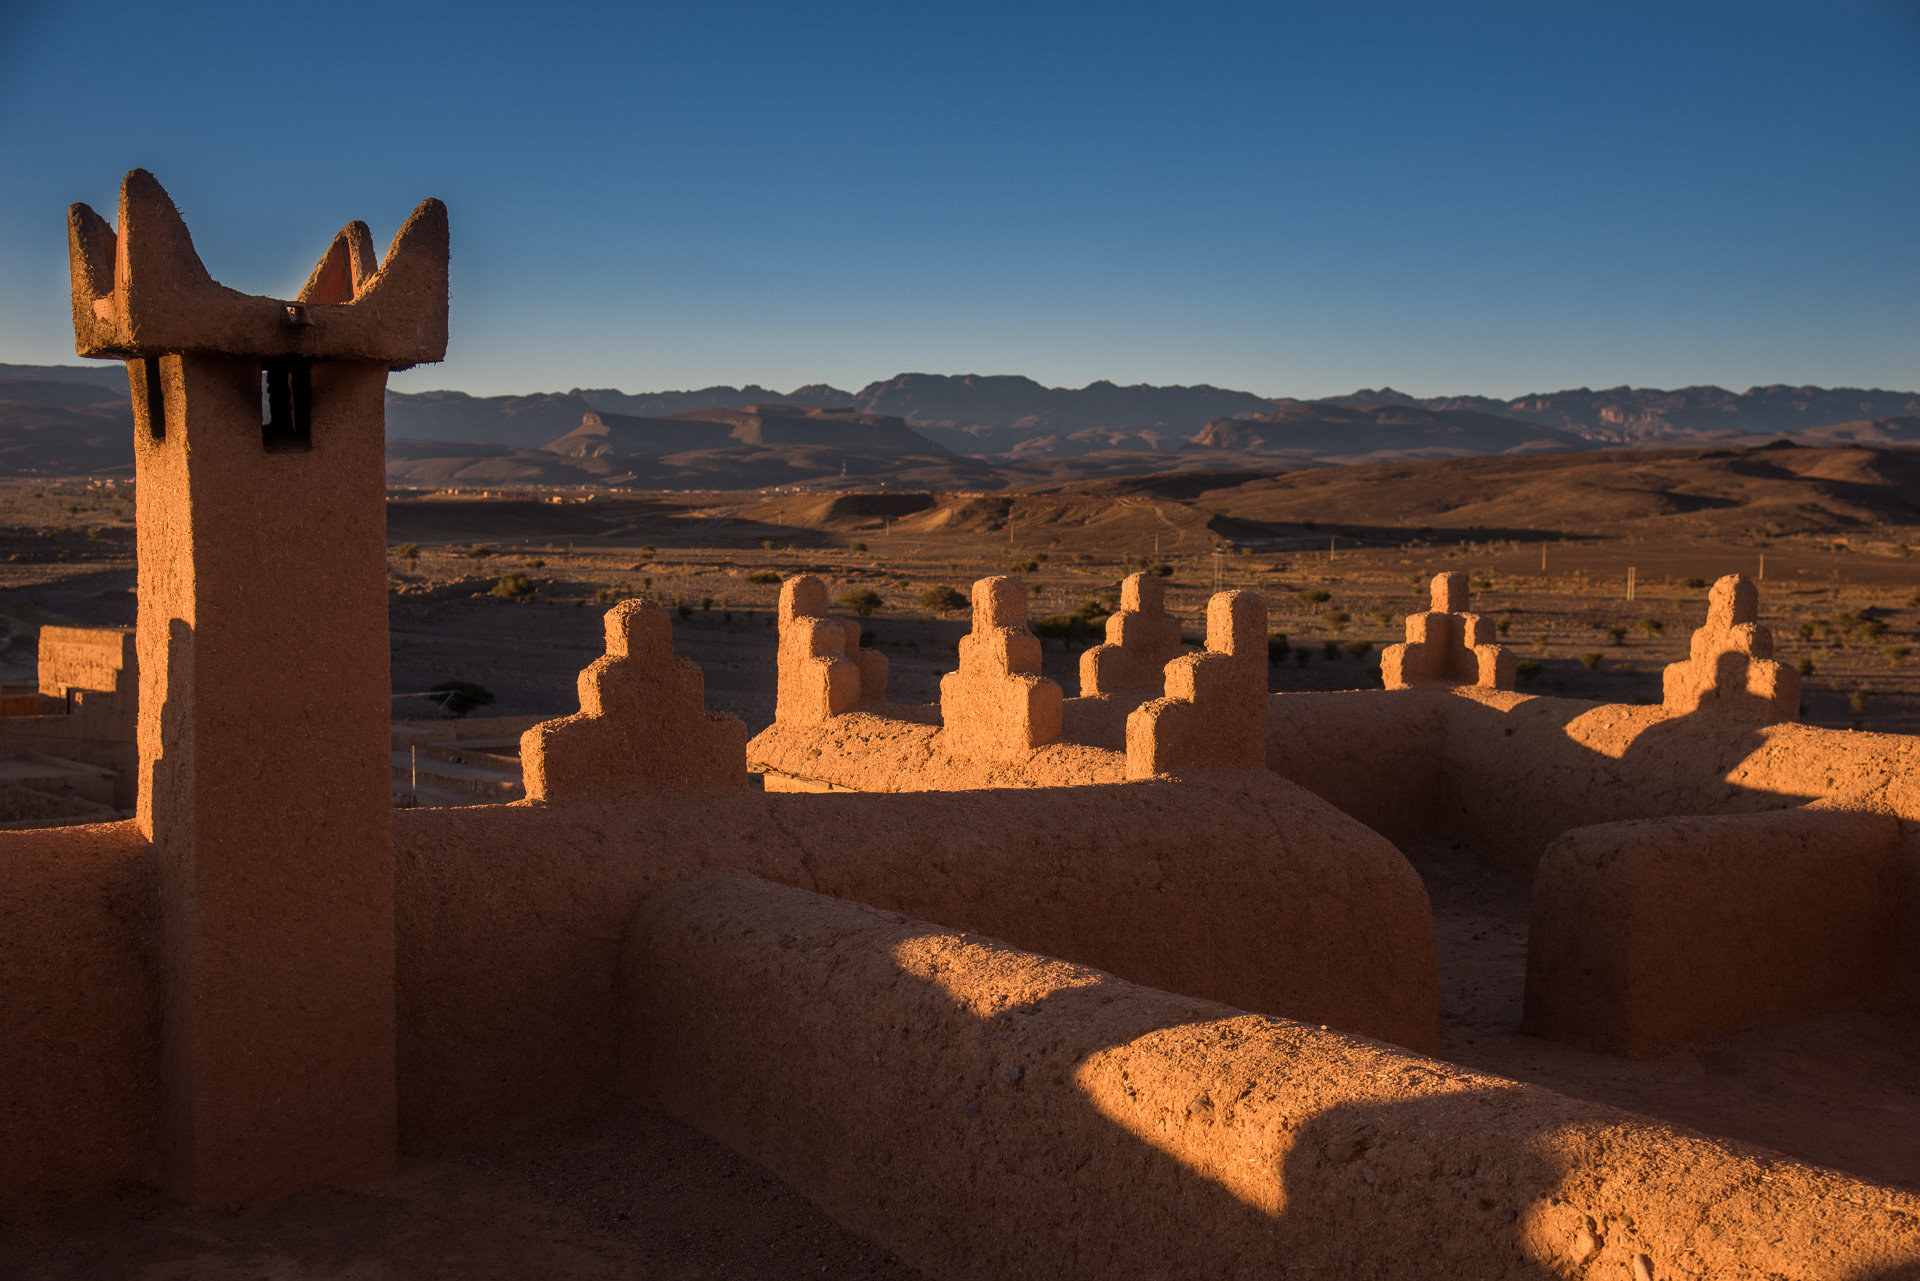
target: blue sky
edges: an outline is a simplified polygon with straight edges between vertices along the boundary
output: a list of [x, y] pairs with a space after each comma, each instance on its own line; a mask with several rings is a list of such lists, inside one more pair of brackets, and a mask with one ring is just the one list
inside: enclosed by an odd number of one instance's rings
[[153, 170], [181, 206], [215, 277], [246, 291], [287, 296], [343, 222], [364, 217], [382, 244], [422, 196], [447, 200], [454, 228], [453, 342], [446, 364], [395, 376], [395, 387], [495, 393], [609, 385], [631, 390], [825, 381], [849, 388], [902, 371], [1024, 373], [1050, 384], [1207, 382], [1272, 395], [1316, 396], [1387, 384], [1419, 394], [1516, 394], [1574, 386], [1793, 383], [1920, 387], [1920, 3], [1092, 5], [398, 4], [370, 7], [0, 1], [0, 362], [70, 362], [63, 208], [80, 199], [112, 218], [119, 176], [135, 165]]

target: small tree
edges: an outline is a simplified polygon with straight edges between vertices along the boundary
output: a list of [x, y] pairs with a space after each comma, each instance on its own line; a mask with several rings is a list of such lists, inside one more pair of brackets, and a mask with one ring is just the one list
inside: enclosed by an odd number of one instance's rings
[[918, 599], [918, 604], [923, 609], [941, 612], [965, 608], [970, 604], [967, 598], [950, 586], [940, 585], [927, 588]]
[[526, 574], [517, 572], [505, 576], [498, 580], [490, 590], [490, 594], [496, 597], [517, 601], [524, 600], [533, 595], [536, 589], [534, 582]]
[[1598, 670], [1603, 660], [1603, 655], [1595, 650], [1579, 654], [1579, 660], [1587, 670]]
[[884, 601], [877, 593], [867, 588], [857, 588], [849, 591], [841, 596], [836, 603], [845, 608], [851, 609], [862, 617], [869, 617], [874, 611], [884, 608]]
[[463, 718], [472, 711], [495, 703], [495, 696], [484, 687], [472, 682], [451, 680], [442, 682], [430, 687], [429, 693], [445, 695], [440, 701], [443, 711], [454, 718]]
[[1309, 589], [1296, 592], [1296, 598], [1304, 604], [1320, 604], [1331, 600], [1331, 593], [1323, 589]]
[[1336, 609], [1330, 609], [1323, 612], [1320, 616], [1322, 622], [1337, 632], [1344, 631], [1351, 620], [1351, 616], [1347, 611]]
[[1276, 665], [1285, 661], [1289, 654], [1291, 648], [1288, 636], [1284, 633], [1278, 632], [1270, 632], [1268, 639], [1268, 653], [1270, 665]]
[[1606, 633], [1614, 646], [1622, 646], [1629, 630], [1623, 627], [1613, 626], [1605, 629]]

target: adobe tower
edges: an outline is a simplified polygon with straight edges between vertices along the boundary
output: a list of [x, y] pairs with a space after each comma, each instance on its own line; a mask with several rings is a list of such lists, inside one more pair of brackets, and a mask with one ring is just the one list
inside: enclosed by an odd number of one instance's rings
[[203, 1205], [382, 1175], [396, 1162], [393, 891], [383, 449], [386, 374], [445, 355], [448, 222], [438, 200], [420, 204], [377, 265], [366, 225], [355, 222], [340, 232], [296, 300], [247, 296], [215, 283], [200, 261], [177, 209], [152, 175], [136, 169], [122, 183], [117, 230], [83, 204], [68, 211], [77, 353], [127, 361], [135, 416], [138, 538], [139, 826], [155, 847], [161, 922], [162, 1030], [161, 1179], [168, 1192]]

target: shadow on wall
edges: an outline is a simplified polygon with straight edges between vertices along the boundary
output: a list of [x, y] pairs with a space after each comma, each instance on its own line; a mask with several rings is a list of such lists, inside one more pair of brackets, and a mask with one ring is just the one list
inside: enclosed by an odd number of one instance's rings
[[[1127, 984], [1111, 976], [877, 910], [732, 875], [663, 889], [640, 908], [623, 957], [626, 1086], [767, 1165], [842, 1222], [938, 1278], [1291, 1275], [1542, 1279], [1631, 1272], [1643, 1254], [1651, 1276], [1916, 1278], [1920, 1247], [1900, 1193], [1851, 1207], [1846, 1177], [1373, 1043]], [[787, 992], [815, 993], [805, 1016], [794, 1014]]]
[[1742, 767], [1770, 746], [1764, 726], [1706, 707], [1675, 717], [1661, 709], [1535, 697], [1506, 706], [1462, 697], [1449, 710], [1437, 817], [1441, 833], [1473, 848], [1492, 861], [1528, 876], [1547, 845], [1568, 830], [1600, 823], [1684, 814], [1743, 814], [1797, 807], [1819, 797], [1816, 789], [1783, 790], [1779, 779], [1753, 777]]

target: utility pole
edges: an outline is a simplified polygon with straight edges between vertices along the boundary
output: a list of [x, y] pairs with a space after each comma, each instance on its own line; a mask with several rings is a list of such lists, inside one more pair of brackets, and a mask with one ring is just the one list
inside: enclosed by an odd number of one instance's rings
[[1764, 580], [1765, 566], [1765, 556], [1763, 550], [1759, 555], [1758, 580]]
[[1627, 570], [1626, 599], [1630, 601], [1635, 599], [1636, 575], [1636, 569], [1630, 566]]

